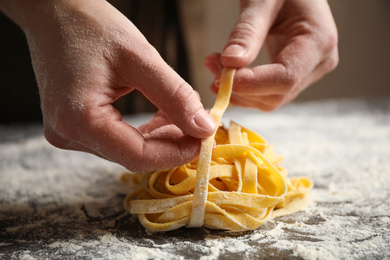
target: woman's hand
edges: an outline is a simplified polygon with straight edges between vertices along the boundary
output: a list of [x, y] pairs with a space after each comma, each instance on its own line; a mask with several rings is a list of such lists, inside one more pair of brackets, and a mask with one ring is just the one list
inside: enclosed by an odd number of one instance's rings
[[[245, 0], [241, 0], [241, 9], [240, 16], [230, 35], [227, 43], [221, 54], [217, 53], [210, 54], [205, 61], [206, 65], [215, 76], [215, 81], [211, 88], [215, 93], [218, 89], [220, 74], [223, 67], [229, 67], [238, 68], [235, 77], [231, 102], [241, 106], [257, 108], [266, 111], [271, 111], [293, 100], [300, 92], [336, 67], [338, 63], [337, 30], [329, 7], [326, 0]], [[258, 55], [265, 41], [267, 43], [270, 59], [270, 64], [252, 67], [250, 65]]]
[[[131, 22], [107, 2], [102, 0], [64, 0], [58, 1], [46, 0], [28, 1], [10, 0], [12, 8], [4, 7], [5, 12], [19, 24], [26, 34], [30, 49], [34, 69], [39, 87], [43, 115], [45, 136], [50, 143], [60, 148], [88, 152], [118, 163], [135, 172], [146, 172], [152, 170], [182, 165], [195, 159], [199, 153], [200, 139], [210, 136], [216, 128], [214, 121], [204, 109], [195, 91], [176, 73], [166, 64], [157, 52]], [[120, 113], [112, 106], [113, 101], [135, 89], [140, 91], [161, 110], [152, 121], [138, 129], [122, 121]]]

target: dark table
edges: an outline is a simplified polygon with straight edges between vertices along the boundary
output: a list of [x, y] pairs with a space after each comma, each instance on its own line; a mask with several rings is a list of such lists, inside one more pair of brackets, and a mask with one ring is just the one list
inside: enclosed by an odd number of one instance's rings
[[[204, 229], [184, 229], [158, 234], [147, 234], [135, 216], [126, 215], [122, 207], [123, 199], [130, 190], [118, 180], [125, 169], [119, 166], [88, 154], [57, 149], [49, 145], [44, 139], [41, 125], [22, 125], [0, 126], [0, 258], [7, 259], [81, 259], [108, 259], [315, 259], [390, 259], [390, 98], [376, 99], [338, 100], [293, 104], [273, 113], [264, 113], [254, 110], [231, 108], [222, 119], [226, 123], [232, 120], [263, 135], [268, 141], [275, 144], [275, 150], [286, 158], [283, 164], [289, 171], [289, 176], [309, 176], [314, 183], [311, 206], [301, 212], [269, 221], [258, 229], [250, 232], [234, 233]], [[125, 118], [138, 126], [152, 115], [140, 115]]]

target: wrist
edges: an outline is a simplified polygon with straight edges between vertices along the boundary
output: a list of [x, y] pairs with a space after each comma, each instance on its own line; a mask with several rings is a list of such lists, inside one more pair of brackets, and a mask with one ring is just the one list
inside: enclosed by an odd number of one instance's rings
[[54, 6], [58, 1], [44, 0], [0, 0], [0, 10], [6, 15], [14, 22], [24, 31], [28, 30], [29, 27], [34, 26], [39, 20], [44, 21], [47, 13], [51, 12], [50, 5]]
[[58, 14], [67, 12], [73, 9], [76, 9], [80, 6], [87, 4], [90, 0], [86, 1], [72, 0], [0, 0], [0, 10], [18, 25], [21, 29], [27, 33], [30, 29], [34, 30], [33, 27], [38, 29], [43, 25], [41, 24], [50, 23], [50, 19], [55, 18]]
[[19, 0], [0, 0], [0, 11], [3, 13], [14, 22], [21, 27], [22, 27], [22, 18], [19, 11], [18, 10], [18, 4]]

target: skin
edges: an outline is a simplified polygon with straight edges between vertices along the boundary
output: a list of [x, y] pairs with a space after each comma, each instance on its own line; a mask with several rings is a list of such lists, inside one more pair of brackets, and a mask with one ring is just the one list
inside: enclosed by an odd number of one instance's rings
[[[158, 53], [131, 22], [105, 0], [33, 0], [0, 0], [0, 9], [21, 27], [26, 35], [40, 93], [45, 137], [53, 145], [60, 148], [88, 152], [120, 164], [134, 172], [143, 172], [182, 165], [195, 159], [199, 152], [201, 139], [210, 136], [216, 129], [215, 123], [203, 107], [196, 92], [164, 62]], [[215, 74], [216, 80], [212, 87], [212, 91], [217, 91], [222, 66], [238, 68], [234, 83], [234, 92], [231, 101], [239, 105], [254, 107], [264, 110], [272, 110], [292, 100], [299, 92], [334, 68], [337, 63], [337, 32], [326, 0], [289, 0], [283, 1], [265, 0], [261, 1], [241, 1], [241, 14], [222, 53], [211, 54], [206, 59], [206, 66]], [[114, 101], [136, 89], [140, 91], [160, 110], [150, 122], [138, 128], [123, 122], [120, 113], [111, 105]], [[256, 57], [265, 40], [268, 44], [272, 63], [254, 68], [247, 67]]]
[[[200, 139], [210, 136], [216, 128], [215, 123], [203, 107], [196, 92], [176, 73], [165, 63], [158, 53], [131, 22], [107, 2], [100, 0], [74, 0], [54, 1], [48, 0], [24, 1], [10, 0], [4, 10], [26, 33], [33, 65], [39, 88], [44, 124], [45, 137], [53, 145], [60, 148], [88, 152], [118, 163], [135, 172], [145, 172], [156, 169], [167, 168], [184, 164], [195, 159], [199, 153]], [[122, 121], [120, 113], [112, 106], [113, 101], [135, 89], [139, 90], [160, 109], [155, 118], [138, 129]]]
[[[222, 52], [210, 54], [205, 60], [205, 64], [215, 76], [215, 81], [211, 87], [213, 91], [217, 93], [222, 67], [229, 67], [240, 68], [236, 71], [231, 102], [240, 106], [256, 108], [265, 111], [272, 111], [291, 101], [303, 90], [336, 67], [338, 63], [338, 51], [337, 44], [338, 38], [336, 26], [326, 0], [261, 0], [242, 0], [240, 16]], [[251, 67], [251, 64], [258, 55], [263, 45], [267, 46], [271, 64]]]

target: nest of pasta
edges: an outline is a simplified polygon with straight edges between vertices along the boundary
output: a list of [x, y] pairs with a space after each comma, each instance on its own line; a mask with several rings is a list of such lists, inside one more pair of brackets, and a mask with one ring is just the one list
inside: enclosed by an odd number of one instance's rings
[[296, 212], [306, 206], [308, 202], [308, 195], [312, 187], [311, 181], [307, 177], [288, 178], [286, 169], [281, 166], [283, 157], [273, 151], [273, 145], [268, 143], [262, 136], [231, 121], [229, 128], [219, 127], [215, 135], [216, 146], [212, 151], [207, 187], [200, 189], [196, 189], [196, 177], [198, 169], [198, 160], [176, 168], [161, 170], [142, 175], [130, 173], [123, 175], [122, 181], [139, 183], [141, 187], [128, 195], [125, 200], [125, 209], [132, 214], [137, 214], [142, 225], [150, 232], [167, 231], [190, 225], [191, 219], [199, 217], [194, 215], [194, 197], [196, 192], [206, 192], [204, 212], [201, 222], [206, 228], [236, 231], [254, 230], [271, 218]]

